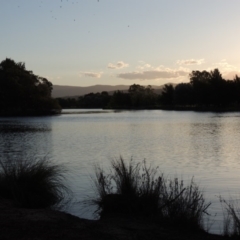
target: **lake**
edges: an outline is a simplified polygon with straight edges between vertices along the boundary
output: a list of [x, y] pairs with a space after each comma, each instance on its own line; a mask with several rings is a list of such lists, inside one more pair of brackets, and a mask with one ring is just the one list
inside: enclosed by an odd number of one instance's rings
[[85, 218], [93, 218], [93, 208], [84, 208], [82, 201], [94, 194], [92, 178], [94, 174], [94, 165], [97, 163], [107, 168], [112, 159], [117, 159], [120, 155], [127, 160], [132, 159], [138, 162], [146, 159], [147, 163], [158, 166], [165, 176], [182, 178], [187, 185], [193, 176], [195, 181], [203, 189], [206, 200], [213, 202], [209, 209], [211, 214], [210, 221], [212, 225], [210, 232], [221, 233], [222, 227], [222, 209], [219, 199], [220, 195], [227, 200], [239, 198], [240, 188], [240, 153], [239, 149], [240, 137], [240, 113], [224, 113], [167, 111], [155, 110], [125, 111], [83, 110], [64, 110], [62, 115], [45, 117], [24, 117], [0, 118], [0, 159], [15, 158], [30, 158], [47, 157], [58, 163], [64, 163], [68, 170], [67, 181], [73, 192], [74, 201], [65, 209], [70, 213]]

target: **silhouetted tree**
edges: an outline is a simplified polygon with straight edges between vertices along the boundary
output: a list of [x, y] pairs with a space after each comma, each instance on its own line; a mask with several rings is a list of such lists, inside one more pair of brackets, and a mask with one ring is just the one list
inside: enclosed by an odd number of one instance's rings
[[128, 91], [131, 99], [131, 108], [151, 108], [155, 106], [157, 97], [153, 90], [151, 86], [149, 85], [146, 87], [136, 84], [134, 84], [130, 86]]
[[180, 83], [175, 87], [174, 94], [174, 104], [179, 105], [193, 105], [195, 101], [194, 100], [194, 94], [192, 85], [189, 83]]
[[192, 84], [194, 92], [195, 100], [196, 104], [201, 105], [208, 105], [219, 106], [224, 105], [228, 102], [226, 94], [226, 89], [227, 85], [226, 80], [223, 79], [221, 74], [219, 70], [217, 69], [213, 69], [215, 70], [209, 72], [205, 71], [199, 72], [201, 71], [193, 71], [190, 75], [190, 83]]
[[192, 85], [194, 93], [195, 99], [195, 103], [198, 105], [205, 105], [209, 103], [210, 99], [211, 96], [209, 95], [211, 94], [210, 87], [210, 82], [211, 76], [209, 72], [205, 71], [192, 71], [192, 72], [190, 75], [190, 82]]
[[145, 105], [148, 107], [154, 107], [157, 103], [157, 94], [154, 93], [154, 90], [151, 85], [147, 85], [149, 86], [145, 87]]
[[18, 63], [11, 59], [7, 58], [0, 63], [0, 115], [35, 115], [50, 114], [57, 111], [58, 112], [60, 111], [60, 107], [57, 102], [57, 101], [51, 98], [52, 84], [45, 78], [34, 75], [32, 71], [28, 71], [25, 67], [25, 63], [20, 62]]
[[217, 69], [212, 70], [214, 71], [210, 71], [211, 78], [210, 81], [210, 86], [211, 96], [209, 104], [212, 104], [216, 106], [219, 105], [225, 105], [227, 101], [226, 90], [226, 80], [223, 79], [221, 74], [219, 70]]
[[77, 107], [82, 108], [106, 108], [111, 98], [107, 92], [98, 93], [100, 92], [96, 93], [90, 93], [83, 96], [79, 97], [77, 103]]
[[233, 91], [234, 95], [235, 103], [240, 104], [240, 76], [239, 78], [237, 74], [233, 80], [233, 89], [234, 89]]
[[117, 90], [119, 91], [115, 91], [112, 96], [110, 101], [109, 106], [110, 108], [121, 109], [130, 109], [131, 107], [131, 100], [130, 95], [129, 93], [125, 93], [121, 91]]
[[187, 109], [191, 108], [200, 109], [215, 109], [217, 110], [238, 109], [240, 104], [240, 79], [237, 75], [233, 80], [225, 80], [218, 69], [214, 69], [213, 71], [192, 71], [189, 76], [190, 78], [190, 83], [182, 83], [178, 84], [175, 88], [171, 85], [165, 85], [162, 90], [162, 94], [160, 94], [159, 99], [160, 105], [169, 107], [172, 109], [181, 107], [181, 109]]
[[173, 105], [174, 93], [175, 90], [173, 85], [171, 84], [165, 84], [162, 90], [162, 92], [160, 98], [160, 103], [164, 105]]

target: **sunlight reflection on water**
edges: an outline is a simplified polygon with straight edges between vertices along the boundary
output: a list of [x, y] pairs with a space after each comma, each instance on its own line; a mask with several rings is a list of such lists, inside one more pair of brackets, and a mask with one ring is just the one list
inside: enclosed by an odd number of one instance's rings
[[65, 164], [69, 170], [68, 182], [74, 194], [74, 201], [66, 211], [81, 217], [92, 218], [93, 207], [87, 210], [78, 202], [94, 194], [91, 178], [94, 164], [99, 163], [103, 166], [107, 167], [112, 159], [122, 155], [126, 160], [132, 157], [136, 162], [146, 159], [148, 163], [158, 166], [163, 173], [170, 177], [178, 176], [188, 182], [194, 176], [195, 181], [204, 189], [206, 199], [212, 202], [210, 209], [214, 222], [210, 231], [217, 233], [222, 229], [222, 211], [218, 196], [222, 196], [226, 198], [239, 198], [240, 162], [238, 147], [240, 140], [240, 113], [209, 113], [162, 111], [158, 110], [146, 111], [124, 111], [116, 112], [112, 111], [90, 110], [72, 110], [64, 111], [72, 114], [64, 114], [59, 116], [45, 117], [0, 118], [0, 158], [19, 158], [47, 156], [57, 162]]

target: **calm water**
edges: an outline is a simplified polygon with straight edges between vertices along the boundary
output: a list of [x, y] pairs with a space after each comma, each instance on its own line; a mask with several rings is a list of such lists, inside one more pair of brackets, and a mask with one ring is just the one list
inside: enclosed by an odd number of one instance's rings
[[221, 233], [222, 225], [222, 210], [218, 198], [219, 194], [227, 199], [238, 199], [240, 191], [240, 153], [239, 149], [240, 137], [240, 113], [207, 113], [164, 111], [122, 111], [118, 112], [95, 110], [65, 110], [61, 116], [45, 117], [0, 118], [0, 158], [48, 157], [59, 163], [64, 163], [69, 170], [68, 181], [74, 195], [74, 201], [66, 211], [81, 217], [92, 218], [93, 209], [83, 209], [82, 205], [78, 202], [93, 194], [91, 177], [93, 173], [93, 166], [97, 163], [107, 167], [112, 159], [122, 156], [126, 159], [132, 158], [137, 161], [145, 160], [155, 166], [159, 166], [162, 172], [171, 177], [177, 176], [188, 182], [194, 176], [195, 181], [204, 189], [206, 199], [212, 202], [210, 209], [213, 221], [211, 232]]

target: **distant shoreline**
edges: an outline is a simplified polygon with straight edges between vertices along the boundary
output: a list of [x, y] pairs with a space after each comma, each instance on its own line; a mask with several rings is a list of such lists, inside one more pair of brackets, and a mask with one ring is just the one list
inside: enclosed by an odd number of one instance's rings
[[[94, 109], [93, 111], [86, 111], [88, 112], [83, 111], [82, 113], [104, 113], [109, 111], [114, 112], [124, 111], [128, 111], [155, 110], [174, 111], [186, 111], [205, 112], [240, 112], [240, 106], [224, 107], [204, 106], [161, 106], [161, 107], [141, 108], [72, 108], [74, 110], [73, 113], [79, 113], [76, 111], [80, 110], [84, 110], [89, 109], [89, 110]], [[62, 110], [71, 110], [71, 108], [63, 108]], [[60, 114], [71, 114], [69, 113], [63, 112]], [[96, 109], [99, 109], [99, 111], [96, 111]]]

